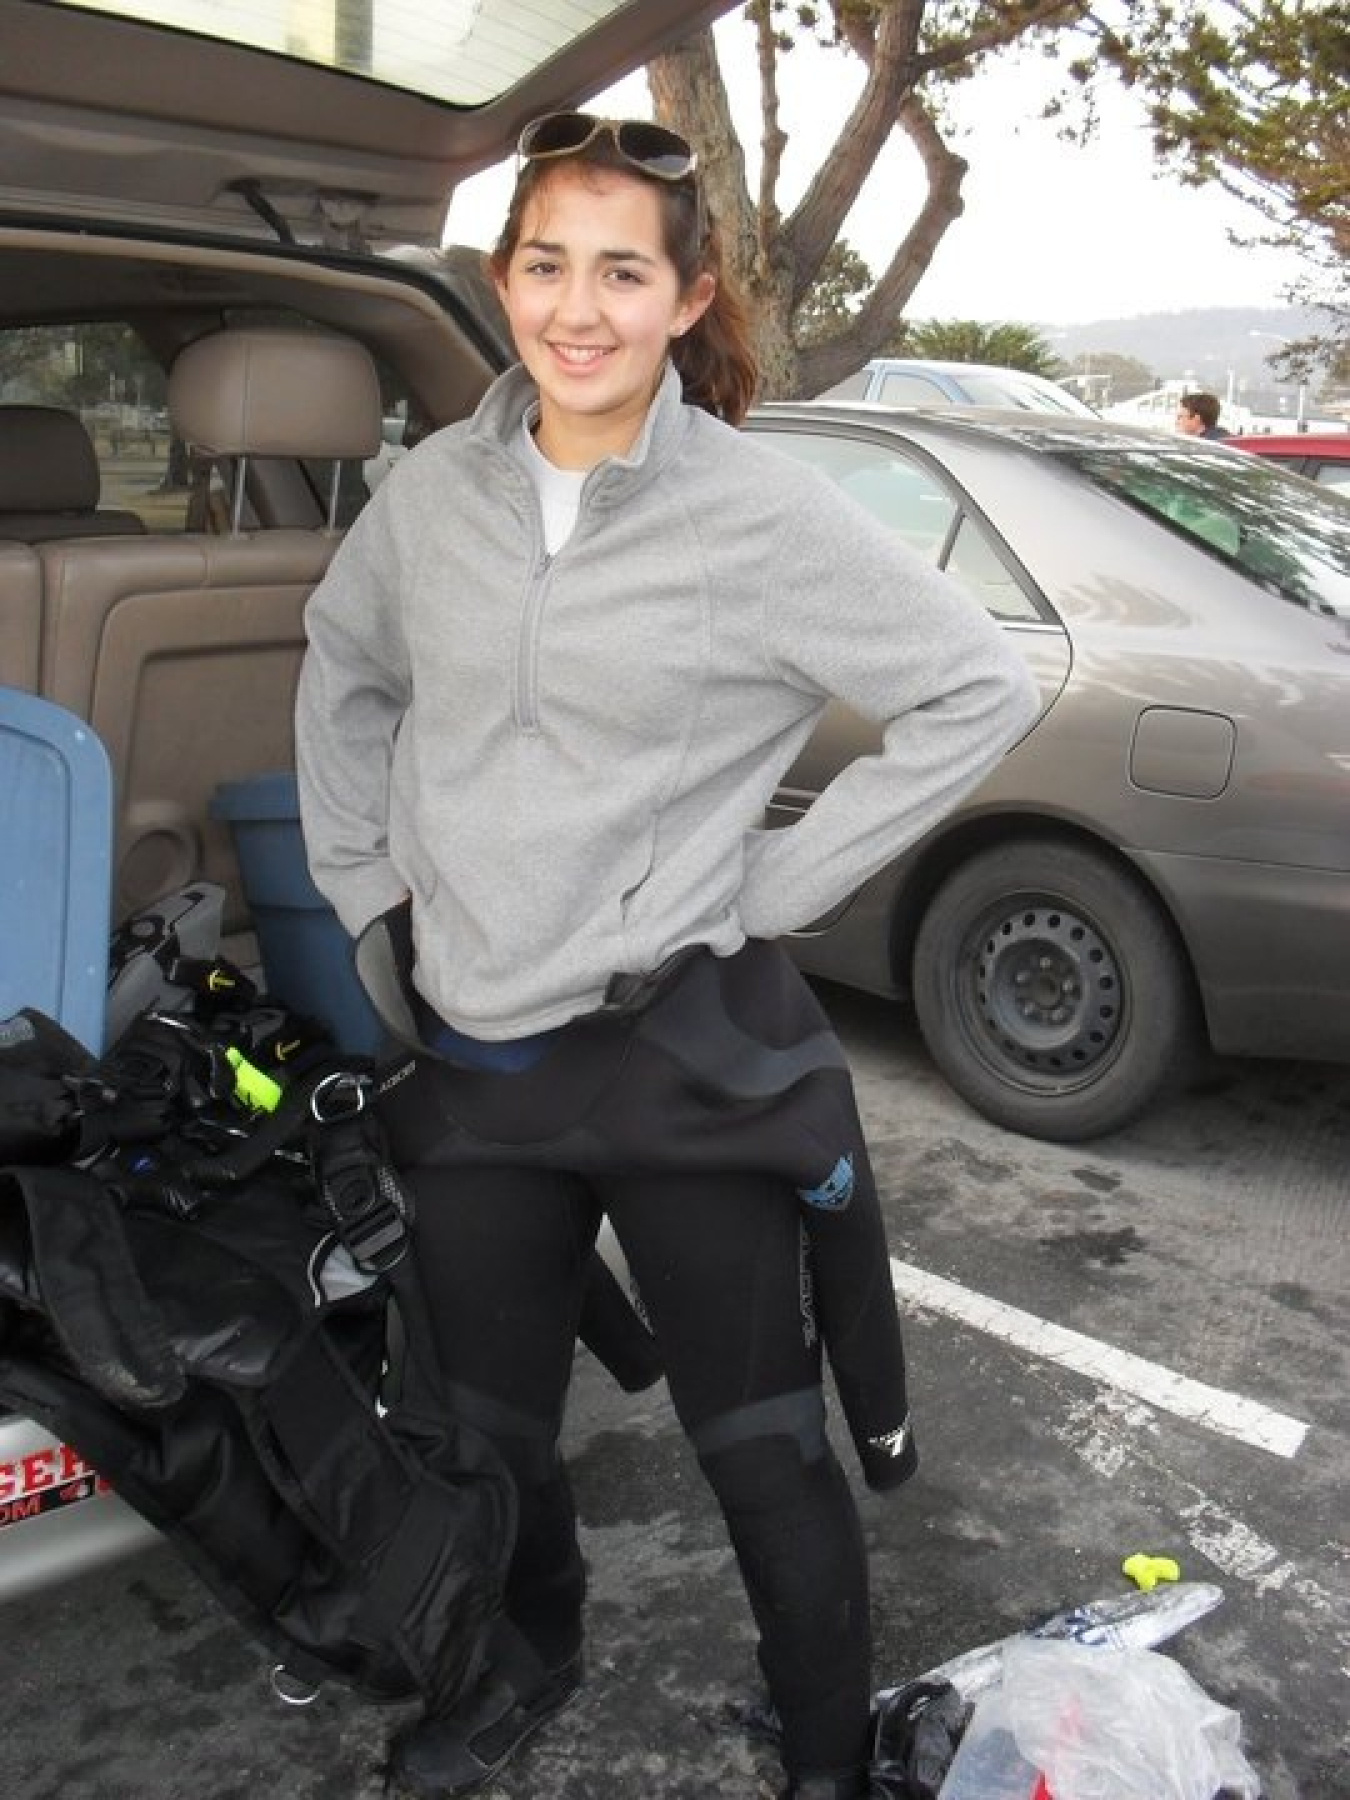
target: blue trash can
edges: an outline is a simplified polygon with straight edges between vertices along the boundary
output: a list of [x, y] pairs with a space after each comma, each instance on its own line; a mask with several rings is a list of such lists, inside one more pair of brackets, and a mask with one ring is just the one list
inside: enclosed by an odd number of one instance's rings
[[113, 781], [107, 751], [89, 725], [53, 701], [0, 685], [0, 838], [4, 846], [4, 874], [0, 881], [0, 1020], [27, 1006], [45, 1013], [97, 1055], [104, 1050], [112, 862]]
[[221, 785], [211, 799], [211, 815], [229, 823], [269, 994], [295, 1011], [318, 1019], [328, 1027], [339, 1047], [355, 1054], [376, 1055], [386, 1037], [355, 971], [352, 941], [309, 874], [300, 823], [296, 779], [291, 771], [276, 771]]

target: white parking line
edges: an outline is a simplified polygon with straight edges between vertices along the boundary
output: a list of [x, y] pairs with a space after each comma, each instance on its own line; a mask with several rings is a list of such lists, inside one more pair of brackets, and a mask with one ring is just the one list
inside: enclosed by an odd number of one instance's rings
[[1288, 1459], [1298, 1454], [1309, 1425], [1255, 1401], [1186, 1377], [1148, 1360], [989, 1297], [893, 1257], [890, 1261], [895, 1291], [901, 1301], [950, 1316], [1025, 1351], [1134, 1396], [1178, 1416]]

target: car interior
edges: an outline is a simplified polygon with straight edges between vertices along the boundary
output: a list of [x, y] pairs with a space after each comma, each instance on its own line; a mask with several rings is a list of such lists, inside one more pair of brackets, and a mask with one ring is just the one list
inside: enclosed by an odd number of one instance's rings
[[[453, 253], [393, 273], [236, 247], [198, 248], [53, 232], [35, 249], [31, 230], [7, 246], [0, 236], [0, 682], [52, 699], [92, 725], [110, 753], [116, 795], [113, 874], [114, 924], [174, 888], [205, 878], [227, 889], [226, 931], [240, 930], [248, 920], [228, 826], [209, 812], [220, 785], [294, 765], [291, 710], [304, 644], [302, 610], [348, 524], [403, 443], [470, 410], [506, 356], [491, 327], [494, 298], [474, 252]], [[88, 403], [89, 382], [59, 380], [66, 364], [74, 372], [92, 344], [112, 345], [107, 399]]]
[[[224, 8], [186, 0], [0, 0], [0, 771], [11, 865], [0, 908], [9, 943], [2, 1012], [38, 1006], [92, 1049], [104, 1048], [108, 935], [153, 902], [192, 901], [213, 926], [223, 897], [224, 954], [252, 970], [261, 959], [263, 902], [250, 901], [222, 791], [283, 790], [293, 764], [292, 705], [304, 644], [303, 608], [351, 522], [398, 455], [433, 428], [467, 416], [510, 355], [505, 327], [480, 251], [439, 247], [453, 187], [506, 157], [527, 120], [594, 94], [726, 9], [721, 0], [581, 0], [391, 11], [374, 33], [369, 19], [285, 4]], [[122, 1505], [68, 1506], [101, 1490], [94, 1473], [29, 1420], [0, 1410], [0, 1472], [68, 1468], [80, 1478], [0, 1505], [0, 1599], [70, 1575], [122, 1551], [148, 1530]], [[316, 984], [330, 968], [323, 940], [311, 958]]]

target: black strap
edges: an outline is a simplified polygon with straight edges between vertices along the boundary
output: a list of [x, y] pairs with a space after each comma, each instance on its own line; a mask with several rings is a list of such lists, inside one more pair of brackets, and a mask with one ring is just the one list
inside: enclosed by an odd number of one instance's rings
[[407, 1256], [411, 1202], [393, 1168], [381, 1123], [373, 1105], [374, 1084], [369, 1074], [340, 1069], [321, 1079], [310, 1091], [310, 1155], [318, 1192], [341, 1239], [360, 1270], [375, 1275], [388, 1275]]
[[234, 1094], [235, 1076], [226, 1056], [226, 1047], [189, 1018], [150, 1011], [139, 1016], [114, 1048], [90, 1069], [67, 1079], [80, 1113], [80, 1141], [75, 1154], [80, 1160], [108, 1146], [154, 1142]]

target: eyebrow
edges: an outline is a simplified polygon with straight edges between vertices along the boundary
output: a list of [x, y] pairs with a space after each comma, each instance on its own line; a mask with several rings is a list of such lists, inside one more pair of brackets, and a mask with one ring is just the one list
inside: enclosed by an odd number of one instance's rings
[[[652, 267], [656, 266], [656, 259], [640, 251], [629, 248], [615, 248], [600, 250], [600, 256], [603, 260], [624, 263], [640, 263]], [[521, 242], [520, 248], [554, 256], [566, 255], [566, 246], [557, 242], [535, 238]]]

